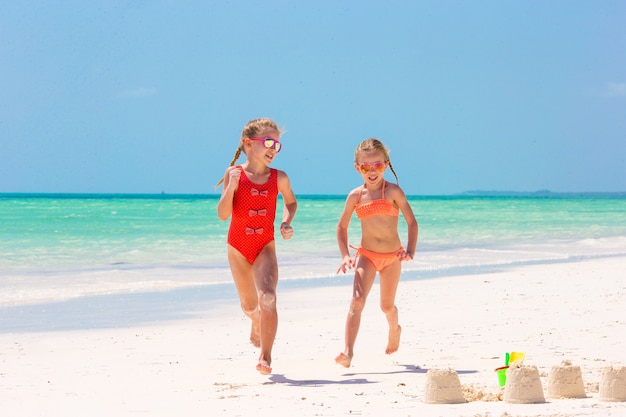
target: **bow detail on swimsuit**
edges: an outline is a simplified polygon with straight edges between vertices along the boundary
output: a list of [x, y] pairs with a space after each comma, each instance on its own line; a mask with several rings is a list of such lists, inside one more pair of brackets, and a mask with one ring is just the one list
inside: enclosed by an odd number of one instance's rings
[[253, 217], [257, 215], [262, 216], [266, 216], [267, 214], [267, 210], [265, 209], [257, 209], [259, 210], [250, 209], [249, 212], [249, 216], [252, 217]]
[[254, 196], [266, 196], [268, 195], [268, 191], [266, 190], [260, 190], [253, 188], [251, 188], [250, 191], [251, 195]]
[[259, 234], [263, 234], [263, 228], [252, 228], [246, 227], [245, 231], [246, 235]]

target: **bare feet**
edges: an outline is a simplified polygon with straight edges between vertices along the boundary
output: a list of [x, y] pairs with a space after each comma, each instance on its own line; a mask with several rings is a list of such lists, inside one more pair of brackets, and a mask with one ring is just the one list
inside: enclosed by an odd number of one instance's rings
[[260, 346], [260, 336], [259, 321], [258, 319], [256, 320], [252, 320], [252, 324], [250, 337], [250, 341], [255, 347], [259, 348]]
[[401, 331], [401, 326], [398, 325], [396, 329], [394, 330], [390, 330], [389, 332], [388, 343], [386, 350], [386, 354], [390, 354], [395, 352], [398, 350], [400, 341]]
[[272, 369], [268, 363], [266, 361], [262, 360], [257, 364], [256, 369], [256, 370], [262, 374], [263, 375], [267, 375], [271, 373]]
[[350, 367], [351, 361], [351, 357], [349, 357], [345, 354], [344, 353], [340, 353], [335, 359], [335, 362], [338, 364], [347, 368]]

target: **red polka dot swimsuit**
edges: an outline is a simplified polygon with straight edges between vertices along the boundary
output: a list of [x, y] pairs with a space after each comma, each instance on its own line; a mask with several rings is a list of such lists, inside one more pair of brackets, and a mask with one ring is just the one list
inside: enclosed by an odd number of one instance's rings
[[271, 168], [268, 181], [263, 184], [255, 184], [250, 180], [242, 168], [238, 186], [233, 198], [233, 208], [227, 242], [237, 250], [252, 264], [263, 248], [270, 242], [274, 240], [274, 224], [278, 191], [278, 174], [276, 169]]

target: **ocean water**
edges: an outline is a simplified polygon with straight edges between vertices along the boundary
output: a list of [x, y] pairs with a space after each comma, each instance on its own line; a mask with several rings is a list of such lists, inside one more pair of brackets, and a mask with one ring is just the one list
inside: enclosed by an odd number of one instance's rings
[[[207, 288], [218, 296], [223, 292], [234, 292], [226, 257], [226, 238], [228, 223], [219, 220], [216, 215], [217, 195], [102, 195], [0, 194], [0, 307], [15, 306], [101, 295], [159, 292], [184, 288]], [[571, 261], [588, 258], [626, 255], [626, 196], [509, 196], [487, 197], [473, 196], [409, 197], [419, 224], [419, 240], [415, 260], [403, 264], [403, 279], [435, 279], [440, 276], [498, 270], [516, 265]], [[286, 242], [277, 234], [280, 286], [331, 285], [351, 282], [352, 276], [335, 273], [340, 261], [335, 236], [335, 227], [343, 206], [345, 196], [298, 196], [298, 210], [294, 224], [294, 238]], [[361, 235], [357, 218], [351, 222], [350, 242], [357, 246]], [[399, 230], [406, 245], [406, 227], [401, 218]], [[278, 224], [283, 208], [279, 200]]]

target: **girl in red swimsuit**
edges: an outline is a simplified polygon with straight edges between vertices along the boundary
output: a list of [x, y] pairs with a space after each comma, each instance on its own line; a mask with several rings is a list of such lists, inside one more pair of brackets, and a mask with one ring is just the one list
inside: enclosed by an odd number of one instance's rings
[[[297, 202], [286, 173], [269, 167], [282, 146], [279, 140], [281, 132], [271, 119], [254, 119], [247, 123], [242, 132], [238, 148], [230, 165], [226, 170], [224, 177], [217, 185], [225, 184], [217, 208], [219, 218], [225, 220], [231, 216], [227, 249], [229, 265], [238, 293], [242, 309], [252, 322], [250, 341], [261, 350], [256, 369], [263, 374], [269, 374], [271, 370], [271, 353], [277, 329], [278, 319], [276, 307], [276, 289], [278, 278], [278, 270], [274, 237], [274, 224], [278, 192], [283, 196], [284, 208], [280, 232], [284, 239], [290, 239], [294, 233], [291, 224], [297, 208]], [[247, 161], [240, 165], [234, 166], [242, 151], [246, 156]]]
[[[361, 142], [355, 152], [355, 168], [362, 177], [365, 184], [352, 190], [348, 196], [337, 227], [337, 238], [342, 259], [338, 272], [354, 269], [353, 293], [345, 328], [345, 350], [334, 359], [339, 364], [349, 368], [354, 354], [354, 347], [360, 324], [361, 316], [368, 295], [373, 285], [377, 271], [380, 277], [380, 306], [386, 316], [389, 326], [389, 332], [386, 353], [390, 354], [398, 350], [400, 340], [401, 328], [398, 322], [398, 310], [395, 304], [395, 296], [401, 273], [401, 261], [413, 260], [418, 236], [418, 225], [412, 210], [402, 189], [396, 184], [385, 182], [384, 173], [388, 166], [398, 182], [397, 176], [390, 162], [388, 149], [377, 139], [372, 138]], [[354, 259], [350, 256], [348, 241], [348, 227], [354, 211], [361, 223], [361, 242]], [[399, 212], [401, 212], [408, 227], [408, 239], [406, 249], [402, 246], [398, 231]]]

